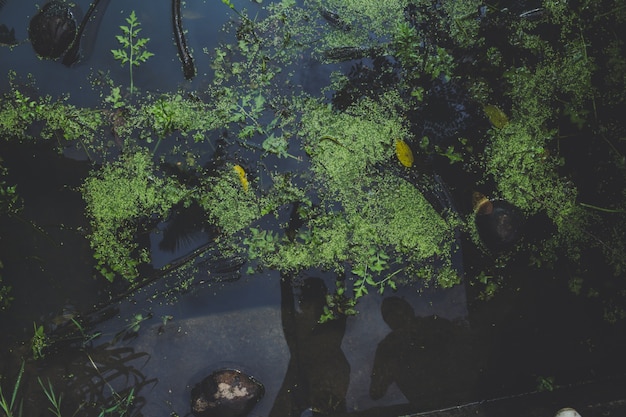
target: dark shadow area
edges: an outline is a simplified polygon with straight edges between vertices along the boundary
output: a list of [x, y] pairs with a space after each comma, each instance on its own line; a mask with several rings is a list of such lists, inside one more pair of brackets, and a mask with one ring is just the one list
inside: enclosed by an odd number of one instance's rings
[[389, 297], [383, 301], [381, 309], [382, 316], [392, 330], [378, 345], [372, 371], [370, 390], [370, 397], [375, 400], [383, 397], [391, 384], [395, 382], [404, 395], [409, 401], [413, 410], [431, 410], [454, 404], [460, 404], [476, 399], [480, 392], [478, 383], [485, 359], [474, 347], [470, 332], [461, 325], [437, 316], [417, 317], [408, 301], [398, 297]]
[[349, 384], [350, 366], [341, 348], [341, 343], [345, 332], [346, 316], [323, 323], [318, 322], [326, 302], [327, 287], [320, 278], [307, 278], [303, 281], [296, 306], [291, 277], [284, 277], [281, 281], [281, 315], [284, 333], [291, 354], [285, 378], [269, 415], [277, 417], [300, 417], [305, 410], [309, 410], [315, 415], [328, 415], [346, 411], [345, 399]]

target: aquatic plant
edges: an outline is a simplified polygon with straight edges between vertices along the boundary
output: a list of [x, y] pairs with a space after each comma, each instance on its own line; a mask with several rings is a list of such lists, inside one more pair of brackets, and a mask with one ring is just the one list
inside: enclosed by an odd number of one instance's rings
[[24, 372], [24, 366], [25, 364], [23, 360], [21, 366], [15, 381], [11, 395], [9, 399], [6, 398], [3, 391], [0, 386], [0, 408], [4, 412], [6, 417], [21, 417], [23, 410], [23, 399], [20, 400], [18, 405], [18, 393]]
[[39, 384], [43, 391], [50, 404], [48, 410], [56, 417], [62, 417], [61, 405], [63, 394], [61, 393], [57, 395], [51, 382], [50, 379], [47, 380], [48, 384], [46, 387], [40, 377], [37, 378]]
[[[5, 178], [9, 171], [2, 165], [3, 161], [0, 157], [0, 215], [9, 217], [18, 215], [23, 206], [23, 202], [17, 191], [17, 186], [8, 184]], [[4, 266], [1, 259], [0, 261], [0, 311], [1, 311], [7, 308], [13, 300], [11, 293], [11, 286], [3, 284], [3, 278], [1, 272]]]
[[33, 325], [34, 333], [31, 339], [31, 349], [33, 356], [35, 360], [44, 358], [45, 354], [44, 350], [48, 347], [48, 338], [45, 332], [43, 325], [37, 326], [34, 322]]
[[262, 200], [254, 193], [254, 183], [246, 176], [247, 191], [242, 182], [240, 171], [235, 169], [236, 164], [228, 164], [223, 170], [218, 171], [218, 175], [207, 177], [202, 180], [202, 192], [198, 193], [197, 201], [206, 212], [209, 220], [226, 236], [232, 236], [236, 233], [250, 226], [253, 222], [261, 217]]
[[[624, 172], [623, 123], [610, 115], [620, 113], [625, 90], [623, 43], [604, 31], [605, 22], [623, 25], [625, 10], [616, 1], [569, 4], [546, 0], [532, 16], [484, 6], [477, 0], [435, 3], [424, 0], [388, 2], [361, 0], [319, 2], [284, 0], [266, 5], [267, 17], [250, 19], [245, 10], [234, 10], [242, 20], [228, 27], [233, 40], [209, 52], [214, 78], [201, 98], [180, 93], [143, 96], [137, 104], [124, 102], [118, 86], [104, 101], [118, 113], [115, 130], [126, 151], [120, 160], [95, 168], [82, 189], [92, 227], [90, 239], [99, 268], [110, 280], [117, 273], [132, 280], [149, 255], [137, 240], [154, 222], [164, 218], [174, 204], [196, 200], [217, 232], [216, 243], [229, 252], [246, 253], [256, 266], [291, 272], [320, 267], [346, 273], [340, 296], [360, 296], [424, 278], [447, 288], [460, 281], [452, 259], [462, 233], [477, 234], [470, 215], [457, 214], [452, 204], [441, 209], [432, 176], [422, 174], [434, 167], [455, 170], [448, 180], [457, 198], [468, 184], [455, 184], [466, 179], [491, 187], [494, 195], [519, 207], [529, 219], [544, 216], [555, 229], [518, 247], [534, 266], [553, 264], [563, 253], [575, 262], [587, 246], [602, 252], [617, 275], [626, 270], [622, 220], [626, 197], [621, 192], [602, 196], [577, 183], [566, 148], [600, 143], [618, 190]], [[31, 97], [14, 88], [0, 104], [0, 133], [26, 138], [30, 127], [44, 120], [43, 136], [85, 140], [103, 127], [102, 111], [74, 108], [68, 102]], [[295, 62], [302, 56], [321, 61], [353, 60], [362, 71], [381, 72], [399, 82], [380, 83], [340, 104], [326, 98], [350, 82], [350, 76], [335, 72], [321, 92], [304, 94], [292, 77]], [[198, 161], [211, 151], [194, 145], [221, 136], [227, 158], [217, 157], [213, 169], [193, 168], [197, 185], [191, 190], [163, 174], [151, 159], [164, 154], [157, 144], [175, 131], [181, 138], [171, 152], [174, 158]], [[151, 56], [144, 50], [147, 40], [138, 39], [139, 24], [132, 12], [115, 58], [129, 64], [133, 91], [132, 69]], [[505, 282], [493, 267], [474, 279], [484, 287], [483, 298], [490, 298]], [[291, 206], [298, 221], [286, 226], [277, 219]], [[293, 155], [285, 171], [265, 162]], [[427, 112], [429, 103], [441, 99], [446, 105]], [[156, 141], [151, 151], [133, 149]], [[470, 134], [459, 127], [471, 118]], [[618, 318], [621, 312], [606, 305], [609, 313]], [[544, 27], [550, 27], [556, 36], [544, 36]], [[342, 303], [334, 300], [329, 312]], [[505, 255], [494, 262], [507, 263]], [[222, 0], [232, 10], [233, 2]]]
[[116, 38], [123, 48], [110, 50], [114, 58], [120, 61], [122, 65], [128, 63], [129, 68], [130, 86], [130, 94], [134, 94], [134, 88], [133, 67], [145, 62], [155, 54], [144, 49], [151, 38], [139, 38], [138, 36], [141, 31], [140, 23], [137, 18], [134, 9], [126, 19], [128, 26], [122, 24], [120, 27], [123, 35], [116, 35]]
[[113, 280], [116, 273], [131, 281], [138, 276], [138, 266], [150, 259], [147, 250], [136, 243], [136, 237], [141, 231], [140, 226], [155, 216], [162, 219], [174, 204], [180, 203], [188, 192], [173, 179], [161, 177], [155, 172], [151, 155], [145, 151], [139, 150], [124, 155], [117, 161], [107, 164], [87, 178], [82, 187], [83, 196], [87, 204], [87, 211], [92, 227], [90, 241], [95, 252], [94, 256], [97, 261], [97, 268], [107, 279]]
[[36, 131], [40, 137], [46, 139], [57, 138], [69, 141], [86, 138], [100, 127], [102, 123], [101, 111], [95, 109], [81, 108], [67, 103], [68, 96], [54, 101], [50, 96], [32, 98], [22, 92], [15, 86], [0, 102], [0, 132], [3, 136], [21, 139], [32, 139], [35, 133], [31, 130], [37, 122], [43, 122]]
[[[413, 280], [419, 277], [438, 281], [446, 287], [458, 282], [458, 275], [446, 273], [453, 270], [448, 254], [454, 240], [455, 220], [442, 218], [425, 198], [419, 189], [429, 184], [412, 184], [401, 178], [391, 169], [385, 170], [383, 164], [392, 164], [396, 157], [395, 138], [407, 136], [401, 117], [395, 113], [394, 106], [397, 96], [391, 94], [381, 103], [365, 100], [350, 108], [344, 113], [337, 113], [322, 103], [310, 101], [303, 119], [302, 135], [311, 160], [311, 164], [322, 205], [318, 207], [302, 206], [301, 217], [302, 226], [295, 230], [294, 237], [277, 239], [275, 235], [254, 229], [253, 236], [264, 237], [260, 239], [249, 238], [248, 245], [261, 265], [290, 273], [311, 268], [325, 268], [341, 271], [348, 265], [354, 279], [352, 284], [354, 297], [358, 298], [366, 294], [371, 287], [382, 293], [385, 288], [396, 288], [395, 280], [402, 270], [402, 279]], [[441, 266], [431, 270], [423, 269], [423, 264], [435, 257], [441, 258]], [[391, 253], [396, 257], [392, 272]], [[412, 267], [402, 267], [408, 262]]]
[[357, 301], [356, 297], [349, 296], [345, 283], [345, 280], [337, 280], [335, 284], [336, 288], [334, 293], [326, 294], [326, 303], [323, 308], [323, 311], [318, 321], [320, 323], [322, 323], [339, 318], [343, 316], [352, 316], [358, 314], [356, 307]]

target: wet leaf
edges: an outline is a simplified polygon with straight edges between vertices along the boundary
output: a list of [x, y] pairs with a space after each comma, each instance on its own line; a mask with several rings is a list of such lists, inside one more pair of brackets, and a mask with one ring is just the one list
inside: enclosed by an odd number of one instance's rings
[[396, 143], [396, 156], [403, 166], [407, 167], [411, 167], [414, 162], [414, 157], [411, 149], [407, 143], [399, 139]]
[[500, 109], [494, 105], [484, 105], [484, 111], [486, 115], [494, 127], [501, 129], [505, 127], [509, 122], [507, 115]]
[[249, 182], [247, 178], [247, 175], [244, 169], [239, 165], [235, 165], [233, 168], [237, 173], [239, 177], [240, 182], [244, 190], [244, 191], [248, 191], [249, 187]]

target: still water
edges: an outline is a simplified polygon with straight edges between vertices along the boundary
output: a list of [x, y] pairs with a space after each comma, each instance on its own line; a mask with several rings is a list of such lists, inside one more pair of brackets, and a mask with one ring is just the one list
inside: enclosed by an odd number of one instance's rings
[[[173, 271], [140, 290], [128, 293], [94, 276], [91, 250], [85, 238], [87, 227], [82, 199], [76, 190], [92, 166], [78, 154], [59, 155], [50, 144], [17, 144], [1, 141], [2, 158], [25, 203], [19, 220], [1, 219], [2, 276], [11, 284], [16, 302], [1, 316], [2, 345], [0, 355], [3, 390], [9, 391], [23, 355], [28, 355], [34, 322], [57, 332], [60, 341], [44, 360], [27, 362], [24, 382], [27, 414], [47, 408], [35, 377], [50, 378], [57, 390], [66, 393], [65, 407], [70, 411], [86, 399], [91, 404], [114, 404], [115, 394], [135, 394], [132, 415], [157, 416], [189, 415], [191, 389], [216, 368], [237, 368], [257, 378], [265, 385], [265, 395], [250, 414], [254, 416], [309, 416], [314, 410], [329, 415], [362, 415], [395, 416], [529, 394], [554, 380], [562, 387], [593, 384], [626, 375], [624, 325], [603, 322], [590, 302], [560, 288], [550, 272], [537, 273], [526, 265], [510, 265], [510, 278], [500, 295], [489, 302], [480, 300], [476, 289], [465, 283], [446, 290], [411, 286], [380, 296], [372, 295], [359, 300], [357, 315], [322, 324], [317, 323], [327, 290], [333, 289], [336, 276], [323, 271], [310, 271], [299, 277], [281, 277], [275, 272], [244, 274], [245, 266], [227, 267], [206, 248], [212, 236], [199, 224], [183, 243], [172, 247], [163, 243], [166, 224], [159, 224], [149, 235], [152, 263], [155, 269], [202, 250], [193, 275]], [[85, 36], [82, 62], [70, 68], [37, 58], [26, 38], [28, 23], [37, 10], [35, 2], [7, 0], [0, 12], [0, 22], [14, 28], [19, 46], [0, 49], [0, 73], [32, 74], [41, 93], [56, 97], [67, 94], [77, 106], [97, 106], [101, 99], [91, 84], [102, 70], [118, 85], [127, 82], [127, 70], [112, 58], [110, 50], [118, 47], [114, 37], [130, 11], [135, 10], [155, 56], [136, 70], [136, 87], [156, 92], [191, 91], [202, 88], [210, 78], [211, 55], [201, 52], [227, 40], [220, 29], [232, 16], [225, 5], [217, 1], [186, 1], [183, 14], [188, 44], [193, 51], [198, 74], [192, 81], [185, 81], [172, 35], [170, 1], [126, 2], [111, 0], [97, 18], [98, 31]], [[302, 67], [297, 80], [310, 92], [327, 83], [328, 66]], [[478, 271], [486, 256], [469, 242], [462, 241], [463, 270]], [[240, 0], [234, 6], [260, 12], [259, 4]], [[78, 337], [72, 319], [80, 316], [83, 327]], [[90, 4], [79, 0], [76, 5], [84, 13]], [[3, 77], [0, 91], [9, 90], [8, 80]]]

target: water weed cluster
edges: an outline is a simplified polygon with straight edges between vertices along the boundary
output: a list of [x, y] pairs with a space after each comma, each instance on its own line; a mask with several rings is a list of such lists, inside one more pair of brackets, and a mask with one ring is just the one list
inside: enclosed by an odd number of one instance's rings
[[[120, 86], [104, 83], [103, 104], [99, 109], [76, 108], [70, 101], [27, 96], [16, 83], [0, 103], [0, 132], [6, 137], [24, 140], [36, 136], [80, 142], [92, 160], [99, 162], [81, 188], [91, 225], [90, 240], [97, 270], [108, 279], [138, 280], [151, 262], [145, 236], [156, 223], [167, 220], [175, 207], [197, 204], [216, 233], [214, 242], [225, 254], [248, 256], [250, 272], [269, 267], [290, 274], [317, 267], [347, 275], [347, 281], [337, 288], [340, 298], [329, 300], [328, 317], [344, 297], [357, 300], [371, 289], [380, 292], [417, 281], [449, 287], [460, 283], [462, 266], [456, 263], [463, 238], [480, 246], [469, 204], [471, 188], [480, 187], [518, 207], [527, 219], [544, 218], [551, 232], [523, 240], [512, 252], [498, 256], [493, 268], [520, 254], [545, 265], [564, 259], [579, 261], [586, 246], [604, 253], [617, 276], [625, 270], [623, 224], [626, 196], [621, 192], [606, 198], [579, 186], [569, 162], [570, 149], [592, 141], [599, 158], [606, 161], [615, 190], [624, 188], [623, 124], [613, 116], [623, 107], [623, 44], [601, 28], [623, 25], [625, 11], [618, 2], [580, 2], [577, 6], [546, 0], [532, 14], [474, 0], [433, 2], [421, 0], [385, 1], [360, 0], [319, 2], [284, 0], [265, 5], [263, 18], [253, 18], [224, 0], [237, 19], [226, 27], [230, 41], [204, 52], [212, 57], [212, 77], [200, 94], [170, 93], [159, 95], [134, 90], [132, 69], [150, 58], [134, 12], [118, 38], [123, 49], [112, 51], [116, 59], [129, 64], [131, 99], [121, 94]], [[328, 84], [317, 94], [304, 92], [293, 80], [302, 57], [328, 65]], [[480, 271], [474, 280], [490, 298], [498, 289], [492, 271]], [[336, 70], [336, 62], [352, 62], [350, 72]], [[406, 144], [403, 159], [398, 160], [397, 143]], [[612, 308], [611, 317], [626, 315]], [[612, 92], [599, 88], [607, 82]]]

